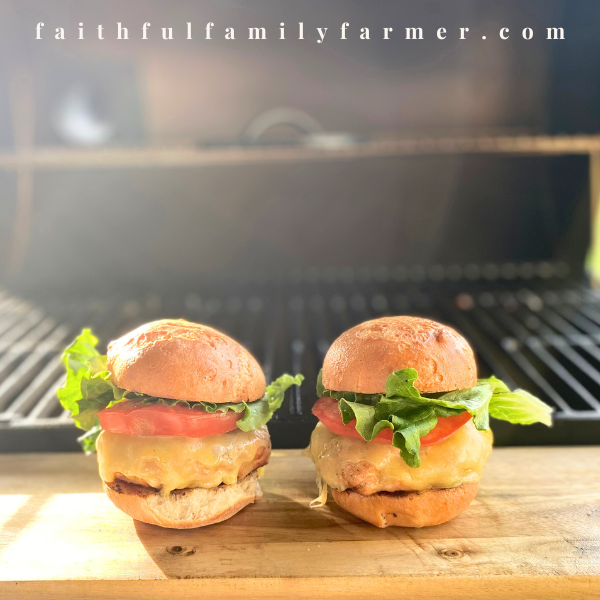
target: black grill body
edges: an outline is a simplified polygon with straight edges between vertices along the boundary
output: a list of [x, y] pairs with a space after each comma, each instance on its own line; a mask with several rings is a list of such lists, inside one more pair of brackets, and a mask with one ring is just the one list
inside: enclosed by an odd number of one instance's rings
[[55, 396], [65, 374], [60, 359], [62, 350], [85, 325], [93, 328], [104, 350], [107, 342], [145, 322], [161, 318], [183, 318], [212, 325], [237, 339], [257, 357], [269, 380], [284, 372], [303, 373], [307, 377], [302, 389], [293, 388], [269, 425], [275, 448], [305, 447], [316, 422], [310, 411], [316, 399], [315, 382], [326, 351], [333, 340], [346, 329], [365, 320], [391, 314], [419, 315], [452, 325], [465, 335], [475, 349], [481, 376], [497, 375], [511, 386], [525, 388], [555, 407], [555, 425], [551, 430], [541, 425], [522, 427], [493, 421], [496, 445], [593, 444], [600, 438], [600, 297], [583, 282], [568, 279], [568, 267], [562, 263], [523, 264], [428, 268], [382, 267], [370, 269], [311, 270], [289, 273], [270, 281], [248, 282], [161, 294], [115, 294], [92, 298], [34, 297], [24, 300], [3, 289], [0, 299], [0, 451], [64, 451], [77, 449], [77, 431]]

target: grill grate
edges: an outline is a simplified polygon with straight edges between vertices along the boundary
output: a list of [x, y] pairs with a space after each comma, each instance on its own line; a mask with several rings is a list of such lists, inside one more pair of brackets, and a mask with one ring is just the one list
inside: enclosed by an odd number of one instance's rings
[[239, 287], [235, 292], [147, 295], [141, 300], [118, 295], [63, 304], [60, 298], [36, 303], [20, 299], [5, 291], [0, 291], [0, 451], [30, 451], [75, 449], [77, 432], [56, 399], [56, 391], [65, 377], [60, 359], [63, 347], [85, 326], [90, 326], [104, 343], [147, 321], [165, 317], [181, 317], [215, 326], [237, 339], [257, 357], [269, 379], [285, 371], [305, 373], [306, 382], [301, 391], [294, 387], [270, 426], [275, 447], [305, 447], [315, 421], [309, 410], [315, 399], [314, 382], [329, 344], [344, 330], [361, 321], [389, 314], [417, 314], [445, 322], [458, 328], [476, 348], [481, 376], [495, 374], [512, 386], [530, 390], [556, 408], [556, 425], [551, 431], [542, 426], [514, 427], [498, 422], [493, 425], [498, 444], [594, 443], [600, 434], [600, 297], [585, 287], [546, 277], [521, 281], [458, 281], [442, 284], [437, 281], [403, 281], [373, 277], [367, 280], [341, 281], [301, 281], [283, 286], [272, 283]]

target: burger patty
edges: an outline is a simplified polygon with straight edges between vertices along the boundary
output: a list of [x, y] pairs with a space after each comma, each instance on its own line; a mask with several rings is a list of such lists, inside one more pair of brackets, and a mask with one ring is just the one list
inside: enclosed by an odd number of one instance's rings
[[341, 491], [351, 490], [366, 496], [381, 492], [409, 492], [451, 488], [479, 481], [484, 467], [491, 452], [493, 438], [491, 430], [478, 431], [471, 420], [454, 434], [440, 443], [421, 449], [421, 467], [410, 468], [401, 457], [398, 449], [389, 444], [369, 443], [359, 439], [335, 435], [319, 422], [311, 437], [310, 452], [321, 478], [331, 487]]
[[[143, 484], [133, 483], [123, 478], [117, 477], [111, 482], [104, 482], [107, 487], [120, 494], [132, 495], [144, 498], [154, 494], [160, 494], [161, 490]], [[196, 488], [186, 488], [182, 489], [175, 489], [170, 492], [171, 495], [180, 495], [184, 496], [189, 491]], [[242, 482], [245, 478], [255, 474], [255, 470], [253, 469], [238, 479], [238, 483]], [[221, 484], [217, 487], [225, 486], [227, 484]], [[264, 464], [258, 466], [264, 466], [265, 462]]]
[[190, 488], [214, 488], [222, 484], [231, 485], [243, 479], [251, 472], [268, 463], [271, 451], [271, 445], [268, 430], [264, 427], [258, 430], [247, 432], [237, 430], [223, 434], [201, 438], [149, 436], [136, 436], [104, 432], [99, 436], [97, 444], [98, 458], [101, 478], [109, 485], [114, 482], [121, 482], [158, 490], [165, 496], [174, 490]]

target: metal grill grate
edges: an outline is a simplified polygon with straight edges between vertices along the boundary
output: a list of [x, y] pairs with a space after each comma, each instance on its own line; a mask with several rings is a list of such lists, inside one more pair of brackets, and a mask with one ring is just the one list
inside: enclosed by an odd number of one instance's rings
[[281, 286], [274, 283], [239, 286], [235, 292], [147, 295], [141, 300], [118, 296], [63, 303], [60, 298], [31, 303], [0, 290], [0, 451], [75, 450], [77, 432], [55, 397], [64, 376], [60, 357], [63, 347], [85, 326], [90, 326], [104, 343], [146, 321], [166, 317], [180, 317], [213, 325], [236, 338], [259, 359], [269, 380], [283, 372], [303, 372], [307, 378], [302, 390], [294, 389], [270, 425], [275, 447], [298, 447], [306, 445], [315, 422], [309, 410], [315, 399], [314, 382], [329, 344], [343, 331], [360, 321], [388, 314], [418, 314], [454, 325], [467, 337], [476, 350], [482, 377], [494, 373], [512, 386], [526, 388], [556, 407], [556, 425], [552, 430], [539, 426], [523, 428], [494, 423], [497, 444], [592, 443], [600, 439], [600, 298], [587, 288], [546, 277], [530, 277], [525, 281], [469, 281], [464, 278], [442, 284], [434, 277], [400, 281], [374, 269], [369, 277], [312, 277]]

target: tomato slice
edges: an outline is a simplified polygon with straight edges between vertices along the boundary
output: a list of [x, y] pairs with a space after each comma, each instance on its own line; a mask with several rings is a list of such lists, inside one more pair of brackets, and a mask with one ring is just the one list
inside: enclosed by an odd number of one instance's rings
[[[318, 400], [313, 407], [312, 412], [331, 432], [344, 436], [363, 439], [355, 428], [355, 420], [351, 420], [348, 424], [344, 424], [338, 406], [338, 401], [332, 398], [324, 397]], [[421, 446], [424, 447], [436, 444], [448, 438], [470, 420], [471, 416], [467, 411], [458, 415], [447, 417], [438, 417], [438, 422], [435, 428], [426, 435], [421, 438]], [[393, 433], [391, 429], [383, 429], [372, 442], [383, 444], [391, 444]]]
[[473, 417], [466, 411], [457, 415], [446, 417], [438, 417], [438, 421], [436, 427], [431, 431], [420, 439], [421, 447], [431, 446], [440, 442], [448, 438], [469, 421]]
[[100, 424], [104, 430], [116, 433], [141, 436], [171, 436], [197, 438], [210, 436], [228, 432], [237, 428], [236, 422], [244, 415], [233, 411], [209, 413], [202, 409], [191, 409], [184, 404], [178, 404], [171, 406], [160, 404], [143, 405], [134, 401], [124, 401], [98, 413]]

